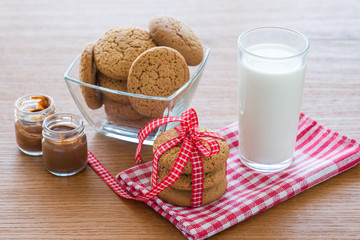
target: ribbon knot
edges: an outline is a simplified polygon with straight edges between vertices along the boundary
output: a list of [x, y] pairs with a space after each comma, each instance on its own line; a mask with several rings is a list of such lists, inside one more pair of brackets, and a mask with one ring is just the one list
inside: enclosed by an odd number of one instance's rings
[[[190, 159], [192, 171], [192, 190], [191, 207], [197, 207], [202, 206], [203, 193], [204, 177], [203, 163], [202, 161], [201, 154], [208, 157], [220, 152], [220, 146], [215, 138], [224, 139], [219, 133], [204, 131], [199, 131], [198, 118], [194, 109], [190, 109], [181, 114], [181, 118], [175, 117], [165, 117], [153, 120], [144, 127], [138, 134], [139, 143], [137, 147], [135, 158], [136, 163], [142, 161], [140, 154], [143, 142], [151, 131], [164, 124], [176, 121], [180, 121], [180, 126], [175, 127], [179, 135], [158, 147], [154, 153], [153, 159], [152, 180], [152, 188], [150, 192], [139, 199], [147, 200], [150, 199], [174, 183], [180, 176], [184, 169], [186, 164]], [[159, 159], [163, 153], [181, 143], [182, 143], [181, 149], [169, 174], [159, 184], [157, 183], [158, 163]]]

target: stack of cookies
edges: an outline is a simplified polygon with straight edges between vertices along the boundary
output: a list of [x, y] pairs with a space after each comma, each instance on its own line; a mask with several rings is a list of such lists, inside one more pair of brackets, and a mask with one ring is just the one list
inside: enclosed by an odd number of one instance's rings
[[[188, 81], [190, 76], [188, 66], [196, 66], [203, 60], [203, 50], [200, 40], [187, 25], [174, 18], [166, 16], [160, 16], [152, 18], [149, 24], [149, 31], [135, 27], [121, 27], [109, 30], [95, 43], [86, 44], [81, 54], [79, 77], [82, 82], [120, 91], [150, 96], [167, 97], [172, 95]], [[161, 117], [169, 103], [142, 98], [135, 98], [87, 87], [81, 86], [82, 93], [85, 101], [90, 109], [97, 109], [104, 105], [105, 112], [109, 121], [138, 121], [147, 122], [151, 118]]]
[[[201, 156], [204, 170], [204, 182], [203, 205], [213, 202], [222, 196], [226, 190], [227, 186], [226, 173], [226, 161], [229, 155], [229, 148], [225, 140], [216, 139], [220, 146], [220, 152], [217, 154], [209, 157]], [[179, 178], [175, 183], [157, 195], [158, 197], [169, 203], [180, 206], [191, 207], [192, 179], [192, 172], [191, 163], [190, 161], [186, 164], [182, 173]], [[182, 144], [180, 144], [166, 151], [159, 159], [158, 176], [158, 181], [160, 181], [166, 177], [170, 172], [180, 151]], [[158, 135], [153, 145], [153, 151], [155, 152], [158, 147], [170, 140], [179, 136], [179, 134], [176, 129], [171, 129], [159, 135]], [[213, 132], [212, 130], [205, 128], [199, 127], [198, 132]]]

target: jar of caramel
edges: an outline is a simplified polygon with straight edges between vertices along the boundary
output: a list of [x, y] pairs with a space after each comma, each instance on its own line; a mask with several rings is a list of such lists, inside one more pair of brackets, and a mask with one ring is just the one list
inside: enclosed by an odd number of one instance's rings
[[42, 133], [43, 137], [42, 141], [43, 157], [45, 169], [46, 169], [51, 173], [58, 176], [70, 176], [79, 172], [85, 168], [87, 163], [87, 140], [83, 123], [80, 117], [70, 113], [58, 113], [48, 117], [44, 120]]
[[15, 109], [14, 113], [15, 117], [15, 129], [16, 139], [19, 149], [26, 154], [33, 156], [38, 156], [42, 155], [42, 147], [41, 143], [42, 137], [42, 126], [43, 122], [46, 117], [55, 113], [55, 108], [53, 99], [51, 97], [44, 94], [32, 94], [21, 97], [15, 103]]

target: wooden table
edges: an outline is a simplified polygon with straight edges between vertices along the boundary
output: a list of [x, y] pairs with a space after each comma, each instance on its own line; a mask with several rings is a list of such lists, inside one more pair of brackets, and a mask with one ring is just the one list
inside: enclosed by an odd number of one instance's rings
[[[66, 178], [56, 177], [44, 170], [41, 157], [32, 157], [22, 154], [16, 146], [13, 122], [14, 103], [17, 98], [28, 93], [43, 92], [53, 97], [59, 112], [67, 111], [80, 114], [69, 94], [63, 79], [63, 75], [68, 66], [79, 53], [86, 42], [95, 40], [111, 27], [132, 25], [147, 28], [147, 22], [154, 15], [164, 14], [177, 17], [192, 27], [205, 44], [211, 48], [211, 54], [201, 82], [192, 104], [198, 113], [201, 125], [217, 129], [237, 120], [237, 48], [236, 41], [239, 34], [247, 29], [264, 25], [279, 25], [294, 28], [308, 36], [311, 43], [309, 55], [302, 111], [327, 127], [360, 141], [360, 2], [356, 0], [329, 1], [325, 0], [281, 1], [254, 0], [194, 1], [88, 1], [23, 1], [1, 0], [0, 5], [0, 64], [1, 98], [0, 152], [0, 238], [29, 239], [184, 239], [183, 235], [171, 224], [143, 203], [119, 198], [98, 176], [90, 167], [75, 176]], [[360, 166], [351, 169], [233, 227], [210, 239], [360, 239]], [[90, 126], [86, 125], [90, 149], [113, 175], [134, 165], [135, 144], [124, 142], [97, 134]], [[144, 157], [151, 157], [151, 150], [148, 146], [143, 153]]]

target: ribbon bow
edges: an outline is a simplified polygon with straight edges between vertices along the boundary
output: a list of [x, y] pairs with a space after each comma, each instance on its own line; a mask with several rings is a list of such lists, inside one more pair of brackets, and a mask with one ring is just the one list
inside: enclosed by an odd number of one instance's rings
[[[202, 164], [201, 154], [207, 157], [217, 154], [220, 150], [220, 145], [215, 138], [224, 139], [220, 134], [213, 132], [198, 132], [198, 119], [195, 110], [192, 108], [182, 113], [181, 118], [175, 117], [165, 117], [153, 120], [144, 127], [138, 134], [139, 143], [136, 151], [135, 162], [137, 163], [142, 161], [140, 154], [143, 142], [151, 131], [164, 124], [177, 121], [180, 122], [180, 126], [174, 128], [179, 132], [179, 136], [164, 143], [154, 152], [152, 175], [152, 189], [147, 194], [137, 199], [142, 200], [146, 200], [150, 199], [174, 183], [180, 176], [188, 161], [191, 160], [192, 174], [192, 190], [191, 207], [197, 207], [202, 206], [204, 179], [203, 162]], [[181, 149], [169, 174], [159, 184], [157, 183], [158, 167], [158, 161], [162, 154], [180, 143], [183, 143]]]

